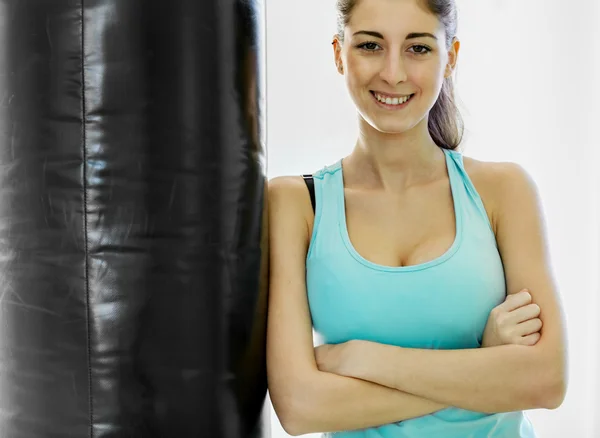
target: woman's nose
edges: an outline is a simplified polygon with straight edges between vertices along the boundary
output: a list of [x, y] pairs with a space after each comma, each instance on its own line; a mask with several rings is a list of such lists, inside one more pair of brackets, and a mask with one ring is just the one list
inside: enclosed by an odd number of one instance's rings
[[402, 56], [398, 54], [386, 56], [383, 67], [380, 73], [380, 77], [389, 84], [393, 86], [399, 83], [407, 80], [407, 75], [406, 70]]

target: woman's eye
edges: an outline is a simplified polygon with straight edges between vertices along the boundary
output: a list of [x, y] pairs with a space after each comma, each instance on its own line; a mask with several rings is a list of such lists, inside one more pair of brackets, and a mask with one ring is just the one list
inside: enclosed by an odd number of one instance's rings
[[[415, 45], [410, 48], [413, 49], [413, 53], [420, 55], [424, 55], [429, 53], [432, 51], [429, 47], [422, 45]], [[368, 51], [372, 52], [379, 49], [379, 44], [372, 42], [366, 42], [359, 45], [358, 44], [358, 48]]]
[[416, 50], [415, 53], [420, 54], [426, 54], [432, 51], [428, 47], [421, 45], [416, 45], [411, 47], [412, 49], [419, 48], [420, 48], [420, 50]]
[[372, 51], [376, 50], [379, 46], [379, 45], [373, 42], [367, 42], [357, 46], [360, 48], [364, 49], [368, 51]]

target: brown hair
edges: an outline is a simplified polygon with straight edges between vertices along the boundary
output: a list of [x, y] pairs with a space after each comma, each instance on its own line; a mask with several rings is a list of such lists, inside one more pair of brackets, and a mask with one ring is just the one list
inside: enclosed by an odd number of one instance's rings
[[[462, 140], [464, 125], [455, 101], [453, 80], [451, 76], [445, 78], [438, 98], [429, 113], [428, 126], [431, 137], [439, 147], [452, 150], [457, 149]], [[445, 28], [446, 42], [446, 50], [449, 50], [457, 31], [457, 10], [455, 0], [419, 0], [427, 7], [430, 12], [436, 15]], [[343, 41], [344, 29], [350, 20], [352, 11], [359, 0], [337, 0], [337, 28], [340, 41]]]

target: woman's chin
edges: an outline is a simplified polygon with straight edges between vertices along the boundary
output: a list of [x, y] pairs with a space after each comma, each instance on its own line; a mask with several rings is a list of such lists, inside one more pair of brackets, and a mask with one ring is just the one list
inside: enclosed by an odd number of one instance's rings
[[368, 123], [373, 129], [381, 133], [392, 135], [406, 133], [410, 128], [405, 121], [400, 121], [380, 120], [380, 118], [371, 118]]

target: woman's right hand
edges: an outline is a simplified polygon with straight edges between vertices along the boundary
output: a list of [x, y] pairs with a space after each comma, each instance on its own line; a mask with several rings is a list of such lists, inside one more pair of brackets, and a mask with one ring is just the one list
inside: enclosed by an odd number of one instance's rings
[[504, 302], [493, 309], [490, 313], [484, 332], [482, 342], [482, 347], [487, 347], [510, 344], [525, 345], [530, 346], [534, 345], [539, 341], [542, 322], [538, 317], [540, 313], [540, 307], [536, 304], [532, 303], [532, 298], [526, 288], [517, 293], [508, 295]]

